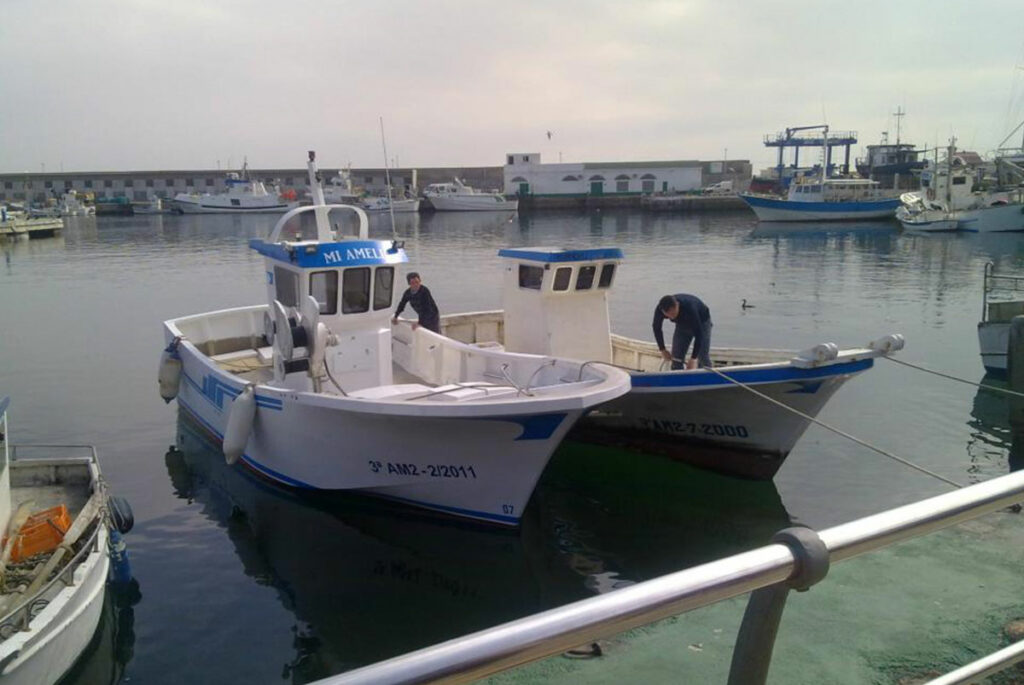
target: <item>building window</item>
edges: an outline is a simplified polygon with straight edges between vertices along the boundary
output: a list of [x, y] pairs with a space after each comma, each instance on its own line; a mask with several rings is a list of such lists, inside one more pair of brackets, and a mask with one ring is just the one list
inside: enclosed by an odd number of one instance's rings
[[564, 291], [568, 290], [571, 278], [572, 268], [570, 267], [560, 267], [556, 270], [553, 282], [553, 291]]
[[337, 313], [338, 272], [332, 270], [315, 272], [310, 275], [310, 293], [316, 300], [319, 306], [319, 313], [333, 315]]
[[540, 290], [544, 271], [541, 267], [520, 264], [519, 269], [519, 287], [529, 289]]
[[209, 178], [205, 179], [205, 186], [209, 187], [213, 187], [214, 185], [214, 181], [212, 178]]
[[71, 189], [73, 184], [71, 180], [66, 180], [62, 182], [65, 189], [66, 190]]
[[565, 182], [574, 182], [578, 180], [579, 179], [575, 176], [571, 175], [566, 175], [568, 176], [563, 177], [562, 181]]
[[364, 183], [368, 184], [372, 184], [373, 182], [373, 177], [371, 176], [366, 176], [368, 177], [364, 177]]
[[5, 181], [4, 184], [4, 188], [9, 190], [13, 189], [13, 183], [10, 181]]
[[194, 185], [194, 179], [190, 178], [186, 178], [185, 181], [185, 185], [188, 187], [193, 187]]
[[616, 192], [628, 192], [629, 188], [629, 180], [621, 180], [616, 182]]
[[654, 193], [655, 182], [652, 180], [642, 180], [642, 193]]
[[112, 180], [110, 179], [105, 179], [104, 182], [104, 188], [112, 188]]
[[514, 156], [512, 155], [508, 155], [507, 158], [507, 164], [509, 165], [513, 165], [514, 163]]
[[375, 271], [374, 279], [373, 302], [373, 310], [377, 310], [390, 308], [393, 294], [394, 272], [394, 267], [378, 267]]
[[522, 162], [524, 163], [528, 163], [529, 161], [529, 156], [527, 155], [523, 155], [522, 158]]
[[298, 301], [299, 279], [298, 274], [278, 266], [274, 266], [275, 298], [283, 305], [293, 307], [298, 305]]
[[599, 175], [594, 175], [589, 178], [590, 181], [604, 181], [605, 179], [603, 176]]
[[286, 177], [284, 180], [284, 184], [289, 186], [293, 184], [293, 178], [291, 177]]
[[154, 187], [154, 180], [152, 179], [146, 179], [145, 183], [146, 187], [150, 188]]
[[342, 314], [362, 313], [368, 311], [370, 299], [370, 269], [366, 267], [345, 269], [343, 277], [342, 296]]
[[44, 182], [44, 187], [50, 190], [53, 186], [53, 182], [49, 180], [48, 180]]
[[125, 188], [129, 188], [133, 187], [133, 180], [131, 179], [125, 179], [124, 182], [124, 186]]
[[596, 266], [592, 265], [580, 267], [576, 282], [576, 290], [587, 290], [592, 287], [596, 271]]

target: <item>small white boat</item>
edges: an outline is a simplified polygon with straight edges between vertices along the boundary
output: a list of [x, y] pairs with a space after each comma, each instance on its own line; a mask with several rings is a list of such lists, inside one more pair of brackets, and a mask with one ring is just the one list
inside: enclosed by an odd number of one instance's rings
[[[0, 480], [0, 525], [14, 542], [5, 546], [2, 573], [6, 587], [20, 590], [0, 593], [0, 683], [34, 685], [56, 683], [70, 669], [91, 640], [99, 622], [108, 577], [125, 583], [131, 577], [120, 534], [131, 528], [130, 509], [108, 497], [93, 447], [86, 446], [16, 445], [8, 444], [7, 398], [0, 401], [0, 456], [4, 467]], [[60, 544], [36, 556], [18, 557], [17, 548], [27, 555], [35, 549], [28, 542], [41, 539], [40, 527], [57, 532], [50, 544]], [[120, 529], [107, 526], [112, 521], [120, 521]], [[44, 452], [45, 457], [28, 456]]]
[[395, 213], [415, 213], [419, 211], [419, 200], [415, 198], [400, 198], [390, 199], [387, 197], [371, 197], [369, 198], [364, 198], [360, 204], [363, 209], [368, 212], [385, 212], [392, 211]]
[[240, 173], [234, 172], [229, 173], [226, 179], [226, 190], [221, 193], [212, 194], [208, 193], [200, 194], [179, 193], [173, 199], [178, 210], [187, 214], [220, 213], [283, 213], [298, 206], [298, 201], [286, 201], [275, 191], [270, 193], [264, 183], [249, 177], [246, 163]]
[[[222, 445], [229, 464], [238, 461], [262, 476], [294, 488], [357, 491], [448, 514], [516, 526], [537, 481], [561, 439], [585, 412], [628, 391], [629, 376], [616, 368], [543, 355], [511, 353], [485, 345], [464, 344], [402, 321], [393, 331], [391, 321], [399, 266], [408, 260], [400, 242], [368, 240], [368, 217], [358, 206], [325, 205], [312, 152], [307, 167], [315, 204], [292, 210], [280, 219], [268, 240], [252, 240], [249, 245], [264, 257], [268, 303], [178, 318], [163, 323], [167, 346], [160, 368], [161, 394], [197, 419]], [[359, 234], [352, 237], [334, 236], [328, 214], [334, 209], [356, 213]], [[315, 222], [315, 239], [289, 240], [283, 234], [312, 213]]]
[[926, 232], [945, 232], [958, 230], [959, 222], [957, 216], [949, 210], [947, 205], [935, 200], [931, 200], [919, 193], [905, 193], [900, 196], [901, 205], [896, 211], [896, 217], [906, 230]]
[[154, 196], [145, 201], [137, 202], [132, 202], [133, 213], [137, 215], [150, 215], [163, 213], [163, 203], [160, 197]]
[[423, 193], [435, 210], [440, 211], [516, 211], [518, 207], [518, 200], [514, 199], [510, 200], [504, 195], [496, 191], [478, 191], [466, 185], [456, 177], [453, 183], [437, 183], [426, 186]]
[[61, 216], [89, 216], [95, 214], [95, 208], [81, 201], [76, 191], [72, 189], [68, 189], [62, 196], [58, 204]]
[[510, 351], [553, 355], [614, 364], [630, 370], [632, 390], [587, 415], [576, 434], [590, 439], [637, 445], [652, 451], [664, 451], [707, 468], [759, 479], [771, 478], [811, 422], [736, 384], [741, 383], [778, 402], [814, 418], [845, 381], [873, 367], [873, 359], [903, 348], [903, 336], [888, 335], [862, 347], [843, 349], [829, 342], [804, 350], [711, 348], [713, 370], [666, 370], [656, 344], [610, 334], [607, 300], [622, 253], [616, 248], [569, 250], [549, 248], [523, 248], [498, 251], [505, 262], [504, 311], [459, 314], [441, 318], [444, 335], [471, 344], [492, 344]]
[[351, 179], [351, 168], [339, 170], [337, 175], [329, 179], [327, 183], [322, 187], [325, 202], [328, 204], [345, 204], [360, 205], [363, 193], [355, 188]]
[[983, 291], [983, 316], [977, 327], [981, 359], [986, 372], [997, 377], [1005, 376], [1008, 368], [1007, 360], [1011, 321], [1015, 316], [1024, 315], [1024, 275], [1016, 275], [996, 272], [994, 263], [988, 262], [984, 268]]

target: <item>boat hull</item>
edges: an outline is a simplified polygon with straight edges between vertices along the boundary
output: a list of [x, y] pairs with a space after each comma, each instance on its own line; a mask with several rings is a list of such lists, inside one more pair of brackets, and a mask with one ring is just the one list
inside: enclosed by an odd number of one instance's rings
[[1005, 376], [1008, 367], [1007, 358], [1010, 330], [1010, 324], [1006, 322], [980, 322], [978, 326], [979, 347], [983, 365], [988, 373], [998, 376]]
[[755, 213], [760, 221], [840, 221], [851, 220], [884, 219], [893, 217], [900, 201], [895, 199], [865, 202], [802, 202], [770, 198], [747, 194], [739, 195]]
[[[633, 385], [628, 394], [605, 405], [584, 419], [583, 437], [598, 433], [619, 433], [618, 441], [666, 454], [708, 468], [750, 478], [767, 479], [772, 477], [810, 424], [809, 420], [785, 410], [710, 371], [692, 372], [632, 373]], [[763, 395], [811, 417], [816, 415], [847, 379], [872, 367], [873, 359], [861, 359], [815, 368], [780, 367], [755, 369], [723, 368], [723, 372], [735, 380], [749, 385]]]
[[518, 210], [518, 200], [507, 200], [497, 199], [493, 196], [481, 194], [480, 195], [454, 196], [443, 197], [437, 196], [428, 196], [431, 206], [438, 211], [504, 211], [513, 212]]
[[[459, 416], [385, 415], [374, 402], [258, 385], [256, 389], [257, 414], [241, 462], [262, 476], [295, 489], [357, 491], [448, 514], [505, 525], [517, 525], [534, 487], [554, 450], [583, 412], [583, 407], [554, 403], [533, 408], [517, 407]], [[231, 402], [247, 382], [220, 369], [188, 342], [178, 346], [184, 369], [177, 402], [217, 440], [223, 443]]]
[[213, 199], [202, 198], [198, 199], [186, 199], [179, 197], [174, 200], [176, 206], [182, 213], [189, 214], [229, 213], [236, 214], [284, 213], [298, 206], [298, 202], [282, 202], [276, 201], [264, 204], [251, 204], [247, 206], [225, 204]]
[[957, 215], [960, 230], [972, 232], [1017, 232], [1024, 231], [1024, 205], [1018, 204], [1007, 204], [973, 209], [958, 210]]

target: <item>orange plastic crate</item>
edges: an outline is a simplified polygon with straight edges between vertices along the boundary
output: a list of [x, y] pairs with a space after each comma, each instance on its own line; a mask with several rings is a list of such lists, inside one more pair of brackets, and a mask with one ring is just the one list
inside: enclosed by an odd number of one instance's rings
[[31, 515], [16, 535], [12, 548], [11, 558], [15, 563], [36, 555], [51, 551], [59, 546], [72, 522], [64, 504]]

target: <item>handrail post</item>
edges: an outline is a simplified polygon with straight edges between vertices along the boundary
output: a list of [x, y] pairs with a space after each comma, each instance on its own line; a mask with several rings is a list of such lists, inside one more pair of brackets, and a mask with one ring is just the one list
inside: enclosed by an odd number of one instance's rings
[[805, 591], [826, 577], [829, 567], [829, 550], [815, 531], [804, 527], [792, 527], [781, 530], [772, 538], [773, 542], [784, 544], [792, 551], [797, 567], [793, 575], [784, 582], [762, 588], [751, 593], [734, 649], [728, 681], [728, 685], [754, 685], [766, 682], [776, 636], [785, 604], [790, 590]]

